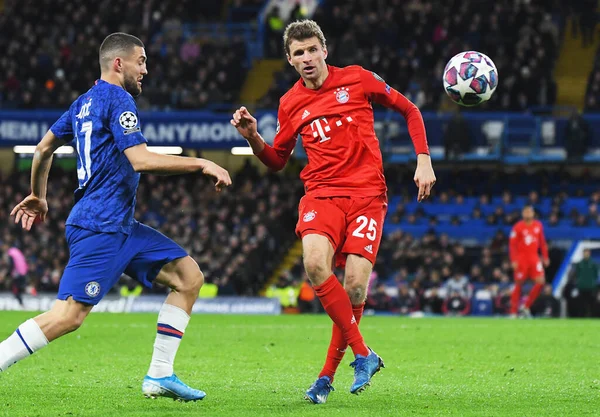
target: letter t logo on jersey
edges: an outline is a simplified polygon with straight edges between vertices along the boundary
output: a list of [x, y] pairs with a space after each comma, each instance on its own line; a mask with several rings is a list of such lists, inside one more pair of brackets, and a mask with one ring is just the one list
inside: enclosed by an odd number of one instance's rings
[[[311, 128], [313, 131], [313, 137], [316, 138], [319, 136], [321, 137], [320, 143], [324, 142], [331, 139], [331, 137], [326, 136], [326, 132], [330, 132], [331, 129], [327, 120], [324, 116], [323, 118], [313, 120], [310, 124]], [[325, 121], [325, 126], [321, 126], [321, 120]], [[316, 127], [316, 132], [315, 130]]]

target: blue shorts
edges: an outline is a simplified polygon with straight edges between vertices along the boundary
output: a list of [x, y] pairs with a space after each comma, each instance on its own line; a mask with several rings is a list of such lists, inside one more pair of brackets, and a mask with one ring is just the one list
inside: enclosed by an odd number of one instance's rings
[[96, 305], [103, 297], [119, 280], [123, 273], [135, 279], [147, 287], [151, 287], [154, 280], [163, 266], [177, 259], [188, 256], [186, 251], [173, 241], [149, 226], [136, 222], [129, 235], [122, 233], [104, 233], [96, 232], [74, 226], [66, 226], [66, 236], [70, 251], [70, 258], [60, 282], [57, 298], [62, 301], [71, 296], [74, 300], [87, 304]]

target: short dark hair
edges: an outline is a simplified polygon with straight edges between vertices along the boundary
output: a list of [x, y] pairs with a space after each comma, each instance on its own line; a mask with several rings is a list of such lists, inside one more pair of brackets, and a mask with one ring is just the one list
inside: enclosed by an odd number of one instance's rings
[[317, 37], [323, 49], [326, 49], [326, 39], [320, 27], [315, 21], [306, 19], [308, 20], [296, 21], [289, 24], [286, 28], [283, 37], [283, 41], [286, 54], [290, 55], [290, 45], [293, 40], [302, 41], [313, 37]]
[[120, 53], [130, 53], [132, 48], [135, 46], [139, 46], [144, 48], [144, 43], [138, 38], [129, 34], [121, 32], [116, 32], [107, 36], [102, 43], [99, 50], [99, 60], [101, 69], [105, 68], [107, 61], [114, 59], [114, 57]]

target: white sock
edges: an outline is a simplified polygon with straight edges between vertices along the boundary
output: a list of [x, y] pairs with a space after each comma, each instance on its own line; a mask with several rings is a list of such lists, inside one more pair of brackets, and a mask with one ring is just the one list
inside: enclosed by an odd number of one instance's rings
[[38, 325], [33, 319], [29, 319], [18, 327], [15, 332], [0, 344], [0, 372], [5, 370], [12, 365], [21, 360], [29, 356], [49, 343], [46, 337]]
[[164, 303], [159, 313], [157, 327], [157, 334], [154, 345], [154, 349], [148, 375], [153, 378], [161, 378], [173, 375], [173, 363], [182, 338], [189, 321], [190, 317], [185, 311], [175, 306]]

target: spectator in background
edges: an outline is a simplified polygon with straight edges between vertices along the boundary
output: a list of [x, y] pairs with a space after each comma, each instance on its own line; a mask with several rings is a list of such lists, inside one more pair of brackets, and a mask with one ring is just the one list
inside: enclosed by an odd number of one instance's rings
[[581, 317], [592, 317], [593, 313], [596, 296], [596, 292], [598, 287], [599, 269], [598, 265], [591, 257], [591, 250], [585, 249], [583, 255], [583, 259], [579, 262], [575, 264], [574, 272], [575, 286], [578, 292], [577, 296], [581, 310]]
[[461, 297], [469, 300], [472, 294], [472, 290], [471, 285], [468, 278], [461, 270], [457, 269], [453, 273], [451, 278], [447, 280], [444, 286], [445, 290], [448, 295], [455, 294]]
[[298, 306], [301, 313], [319, 313], [321, 304], [319, 300], [316, 296], [315, 292], [305, 273], [304, 275], [304, 279], [299, 292], [298, 299]]
[[2, 251], [5, 257], [5, 260], [8, 267], [9, 274], [12, 280], [11, 287], [12, 292], [23, 308], [23, 300], [22, 296], [27, 286], [27, 275], [29, 267], [23, 252], [15, 246], [10, 246], [5, 243], [2, 247]]
[[446, 299], [443, 305], [442, 310], [445, 315], [456, 316], [463, 316], [469, 314], [470, 310], [470, 300], [462, 296], [459, 292], [453, 291], [449, 295]]
[[534, 316], [539, 317], [544, 317], [548, 318], [560, 316], [560, 304], [558, 300], [553, 296], [552, 289], [552, 285], [545, 285], [542, 294], [537, 298], [535, 302], [532, 306], [532, 311]]
[[282, 36], [285, 26], [285, 22], [280, 13], [280, 8], [275, 4], [268, 13], [265, 19], [266, 23], [266, 37], [265, 35], [266, 46], [265, 50], [268, 57], [279, 57], [281, 53], [281, 45], [280, 45]]
[[503, 286], [498, 286], [497, 296], [494, 299], [494, 307], [495, 313], [505, 315], [510, 313], [511, 300], [512, 288], [509, 286], [501, 287]]
[[378, 283], [375, 288], [375, 291], [367, 297], [365, 308], [368, 309], [372, 309], [376, 311], [390, 311], [393, 307], [393, 301], [391, 297], [386, 293], [386, 287], [384, 283]]
[[303, 20], [307, 18], [307, 12], [306, 8], [302, 5], [300, 0], [297, 0], [295, 5], [293, 9], [291, 10], [290, 15], [288, 20], [291, 22], [301, 20]]
[[470, 133], [468, 125], [461, 112], [457, 111], [447, 125], [444, 136], [444, 140], [445, 158], [448, 160], [455, 160], [460, 158], [465, 153], [469, 152], [472, 146]]
[[395, 307], [399, 314], [406, 315], [414, 311], [418, 308], [418, 302], [413, 290], [406, 284], [401, 284], [399, 287], [399, 291]]
[[565, 131], [565, 144], [567, 151], [568, 160], [573, 161], [581, 161], [589, 146], [591, 138], [591, 134], [589, 125], [577, 111], [574, 111], [569, 118]]

